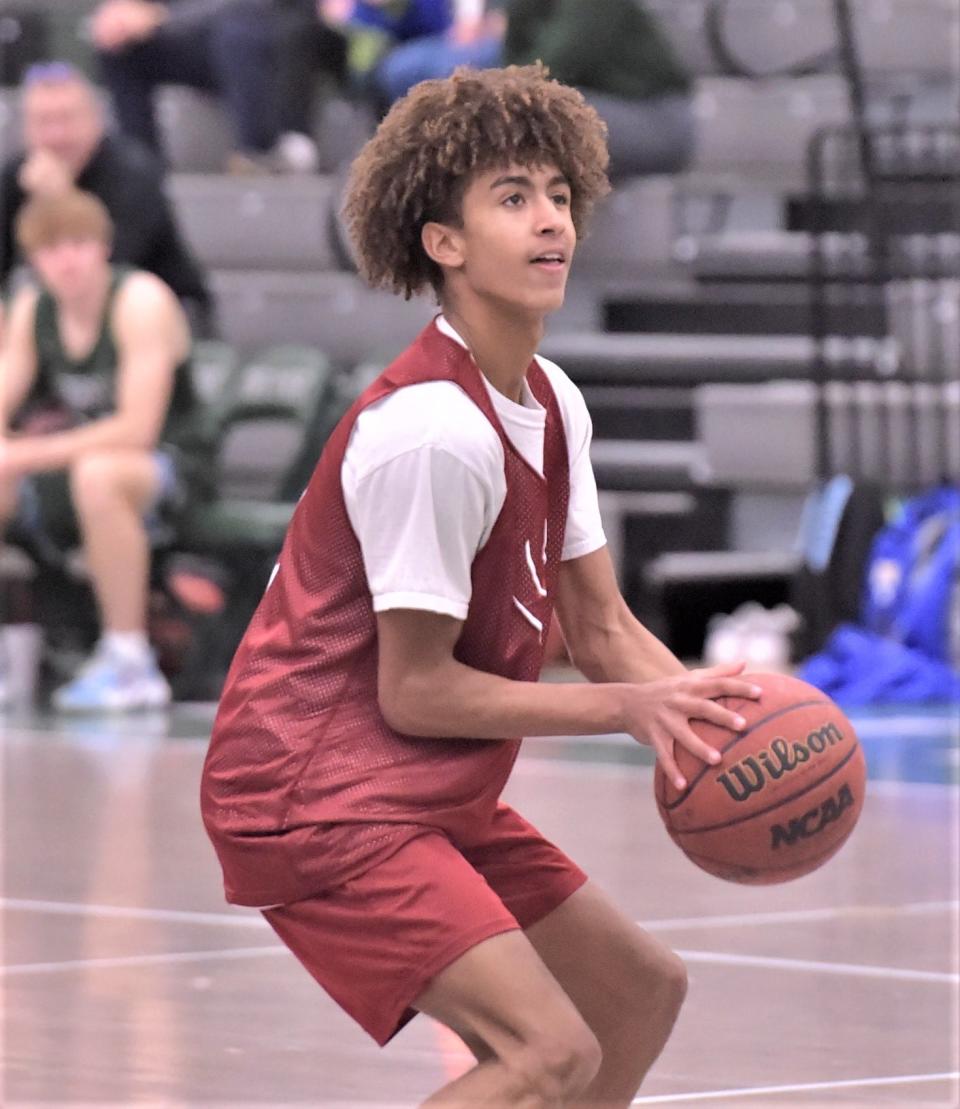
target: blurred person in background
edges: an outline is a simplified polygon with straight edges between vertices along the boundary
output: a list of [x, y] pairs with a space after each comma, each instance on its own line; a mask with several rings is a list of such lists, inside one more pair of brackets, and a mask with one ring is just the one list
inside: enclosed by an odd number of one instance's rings
[[380, 81], [383, 66], [393, 51], [401, 45], [425, 40], [449, 32], [453, 22], [452, 0], [318, 0], [318, 9], [322, 20], [329, 26], [339, 29], [347, 40], [347, 68], [350, 79], [354, 86], [372, 98], [382, 112], [387, 106]]
[[234, 149], [225, 168], [230, 172], [247, 173], [281, 170], [275, 151], [280, 125], [276, 59], [281, 14], [288, 6], [287, 0], [169, 0], [161, 4], [150, 0], [103, 0], [90, 17], [90, 33], [98, 54], [104, 81], [110, 91], [121, 130], [163, 156], [154, 107], [154, 91], [163, 84], [183, 85], [219, 96], [230, 118]]
[[477, 69], [497, 67], [501, 64], [506, 23], [503, 0], [454, 0], [454, 22], [444, 34], [431, 35], [398, 45], [383, 59], [375, 75], [378, 87], [387, 104], [393, 102], [422, 80], [448, 77], [461, 64]]
[[349, 83], [347, 60], [347, 40], [341, 30], [323, 21], [318, 0], [287, 0], [280, 22], [277, 62], [278, 69], [280, 131], [276, 151], [283, 168], [291, 172], [316, 172], [321, 163], [316, 138], [315, 114], [321, 86], [325, 92], [345, 90]]
[[689, 164], [694, 146], [694, 122], [691, 91], [692, 83], [655, 18], [636, 0], [507, 0], [508, 25], [504, 47], [504, 64], [526, 64], [541, 60], [555, 79], [578, 88], [607, 124], [612, 177], [679, 172]]
[[319, 165], [320, 154], [313, 134], [318, 82], [324, 77], [349, 95], [370, 101], [377, 114], [382, 114], [395, 96], [391, 90], [398, 80], [384, 77], [392, 58], [399, 51], [430, 43], [432, 50], [452, 32], [453, 0], [287, 0], [287, 14], [282, 18], [278, 56], [281, 132], [276, 149], [281, 161], [291, 170], [312, 171]]
[[[17, 242], [41, 281], [40, 287], [23, 286], [10, 306], [0, 361], [0, 534], [9, 523], [41, 543], [77, 524], [100, 618], [101, 636], [93, 654], [73, 680], [53, 693], [53, 707], [66, 712], [161, 707], [170, 700], [170, 688], [158, 667], [147, 638], [146, 615], [153, 526], [180, 510], [202, 483], [206, 467], [197, 406], [190, 376], [190, 335], [187, 320], [171, 290], [153, 274], [110, 264], [111, 222], [105, 206], [91, 194], [75, 191], [32, 199], [17, 216]], [[0, 704], [6, 697], [6, 661], [0, 654]]]
[[212, 329], [213, 303], [200, 267], [184, 245], [169, 202], [162, 188], [162, 168], [145, 148], [105, 131], [104, 114], [95, 88], [76, 68], [58, 61], [33, 66], [26, 72], [22, 92], [24, 150], [5, 162], [0, 180], [0, 286], [5, 282], [17, 260], [13, 231], [15, 217], [29, 198], [62, 196], [75, 187], [98, 196], [109, 212], [114, 229], [113, 261], [153, 272], [171, 288], [184, 305], [196, 333], [207, 334]]

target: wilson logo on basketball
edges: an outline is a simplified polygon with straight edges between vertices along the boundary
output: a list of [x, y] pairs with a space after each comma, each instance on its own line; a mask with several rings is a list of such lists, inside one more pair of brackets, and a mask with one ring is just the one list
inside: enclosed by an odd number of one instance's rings
[[783, 844], [791, 846], [801, 839], [808, 839], [823, 831], [828, 825], [839, 820], [845, 810], [854, 806], [854, 798], [849, 785], [843, 784], [836, 797], [829, 797], [819, 806], [808, 811], [798, 818], [791, 818], [786, 828], [781, 824], [774, 824], [771, 830], [772, 834], [771, 847], [775, 850]]
[[819, 729], [809, 733], [805, 739], [791, 742], [781, 737], [774, 739], [767, 748], [743, 759], [718, 776], [717, 780], [735, 802], [744, 802], [754, 793], [761, 791], [769, 781], [775, 781], [807, 762], [816, 755], [844, 740], [844, 735], [834, 723], [830, 722]]

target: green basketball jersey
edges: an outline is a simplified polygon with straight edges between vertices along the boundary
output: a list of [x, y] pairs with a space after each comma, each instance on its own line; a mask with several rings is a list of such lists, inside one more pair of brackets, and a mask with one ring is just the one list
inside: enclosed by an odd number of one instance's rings
[[[99, 333], [93, 347], [85, 357], [75, 360], [64, 349], [58, 327], [56, 303], [48, 291], [42, 289], [37, 302], [34, 329], [37, 357], [37, 376], [31, 399], [41, 403], [64, 405], [78, 422], [85, 423], [107, 416], [116, 411], [117, 404], [118, 354], [112, 330], [112, 316], [117, 296], [124, 282], [134, 271], [126, 267], [112, 267], [112, 278]], [[202, 416], [192, 380], [189, 356], [176, 367], [173, 389], [160, 440], [191, 455], [202, 448]]]

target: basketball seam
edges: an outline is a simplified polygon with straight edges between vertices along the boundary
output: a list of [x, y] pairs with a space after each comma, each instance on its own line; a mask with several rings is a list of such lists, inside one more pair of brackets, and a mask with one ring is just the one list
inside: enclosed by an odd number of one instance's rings
[[[771, 721], [796, 710], [821, 704], [833, 707], [832, 703], [826, 699], [816, 698], [806, 701], [795, 703], [775, 711], [756, 721], [748, 728], [742, 732], [736, 734], [730, 742], [719, 750], [724, 755], [739, 742], [749, 737], [753, 732]], [[690, 795], [701, 779], [711, 770], [716, 769], [715, 766], [705, 765], [688, 784], [684, 792], [676, 799], [669, 803], [661, 802], [663, 808], [669, 811], [684, 802]]]
[[844, 759], [824, 775], [795, 793], [779, 800], [765, 808], [753, 812], [741, 814], [734, 819], [722, 823], [705, 826], [690, 830], [672, 830], [678, 835], [695, 835], [725, 829], [769, 813], [797, 799], [828, 780], [835, 774], [844, 768], [860, 749], [859, 743], [855, 743], [853, 749], [846, 755]]

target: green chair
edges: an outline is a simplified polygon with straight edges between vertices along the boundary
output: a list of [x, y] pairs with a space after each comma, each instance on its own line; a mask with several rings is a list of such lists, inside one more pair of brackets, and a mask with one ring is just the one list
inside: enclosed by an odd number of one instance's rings
[[285, 345], [270, 348], [227, 375], [217, 418], [218, 442], [215, 479], [216, 497], [188, 512], [181, 531], [181, 542], [191, 550], [223, 555], [238, 551], [259, 551], [277, 553], [292, 511], [326, 438], [319, 435], [329, 423], [327, 408], [336, 394], [334, 373], [325, 355], [311, 346]]
[[226, 398], [230, 393], [230, 384], [240, 365], [239, 353], [229, 344], [220, 340], [199, 340], [194, 342], [192, 353], [193, 380], [195, 391], [202, 402], [213, 410], [220, 413], [224, 407]]
[[215, 561], [222, 568], [227, 587], [227, 608], [208, 628], [192, 654], [194, 668], [214, 671], [212, 686], [224, 675], [229, 659], [265, 587], [297, 501], [317, 461], [327, 436], [350, 399], [325, 355], [313, 346], [283, 345], [267, 349], [253, 359], [223, 373], [222, 397], [210, 407], [216, 410], [217, 448], [213, 499], [189, 508], [180, 524], [177, 549]]
[[219, 442], [223, 421], [227, 413], [228, 398], [231, 394], [233, 378], [240, 370], [240, 358], [238, 352], [228, 343], [218, 340], [198, 340], [193, 345], [191, 362], [194, 391], [201, 406], [204, 434], [214, 451]]

